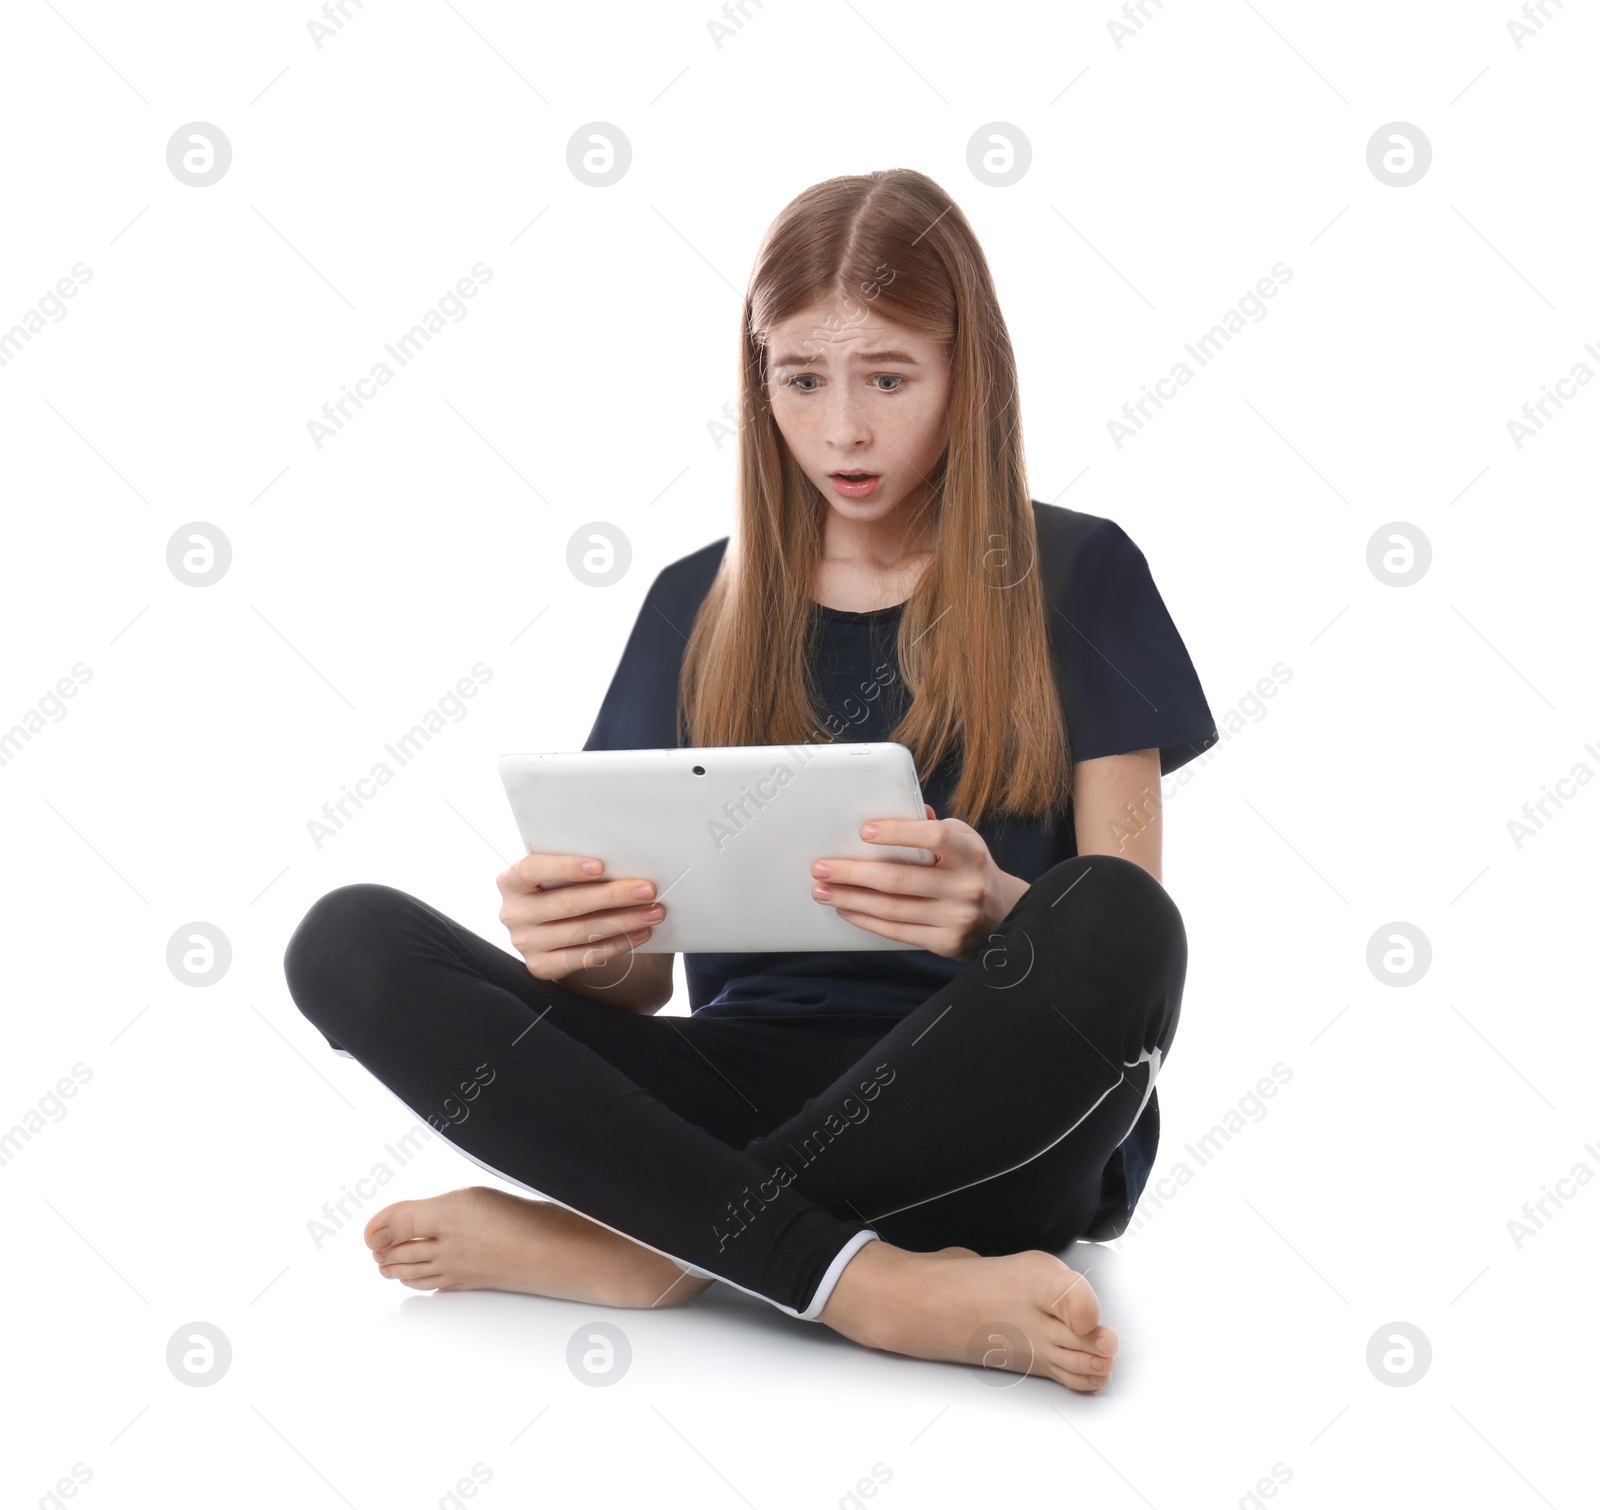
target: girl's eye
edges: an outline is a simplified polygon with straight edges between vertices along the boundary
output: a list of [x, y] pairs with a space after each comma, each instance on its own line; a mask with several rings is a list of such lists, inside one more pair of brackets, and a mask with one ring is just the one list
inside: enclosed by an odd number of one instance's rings
[[[906, 381], [904, 375], [896, 374], [874, 374], [871, 381], [880, 393], [897, 393]], [[813, 387], [803, 385], [815, 383], [819, 380], [816, 375], [803, 373], [783, 379], [784, 385], [791, 387], [802, 393], [808, 393], [816, 391]], [[877, 386], [883, 380], [895, 385], [890, 387]]]

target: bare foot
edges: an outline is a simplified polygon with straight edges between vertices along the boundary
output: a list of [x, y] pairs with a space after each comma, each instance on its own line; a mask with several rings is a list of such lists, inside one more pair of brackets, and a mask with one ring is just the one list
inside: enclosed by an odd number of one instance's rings
[[487, 1187], [465, 1187], [434, 1198], [398, 1201], [380, 1210], [368, 1222], [363, 1234], [382, 1275], [421, 1290], [494, 1289], [617, 1306], [646, 1308], [678, 1305], [702, 1293], [711, 1281], [687, 1274], [672, 1260], [551, 1201], [530, 1199]]
[[969, 1249], [953, 1247], [927, 1253], [908, 1251], [879, 1240], [866, 1243], [847, 1264], [819, 1318], [825, 1324], [866, 1346], [932, 1360], [964, 1363], [1044, 1376], [1079, 1392], [1096, 1392], [1109, 1380], [1117, 1344], [1116, 1333], [1099, 1322], [1099, 1302], [1087, 1280], [1054, 1255], [1037, 1249], [998, 1257], [981, 1257]]

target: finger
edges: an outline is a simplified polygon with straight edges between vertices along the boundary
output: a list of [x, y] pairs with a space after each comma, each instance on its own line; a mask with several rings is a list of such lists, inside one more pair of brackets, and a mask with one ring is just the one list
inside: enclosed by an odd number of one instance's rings
[[[813, 863], [813, 880], [835, 888], [841, 885], [868, 888], [884, 893], [946, 900], [948, 870], [940, 878], [938, 886], [929, 872], [937, 868], [908, 862], [828, 857]], [[819, 866], [825, 867], [829, 873], [826, 877], [816, 874]]]
[[[527, 894], [550, 882], [574, 882], [591, 881], [604, 874], [604, 862], [594, 857], [572, 854], [531, 852], [523, 856], [497, 878], [497, 883], [504, 895]], [[599, 867], [592, 871], [585, 867]]]
[[[541, 893], [539, 921], [546, 923], [555, 923], [592, 915], [598, 918], [615, 917], [647, 908], [655, 898], [655, 884], [643, 878], [628, 877], [604, 881], [561, 886]], [[581, 935], [572, 935], [563, 942], [576, 942]]]
[[[916, 865], [925, 870], [937, 867], [952, 868], [965, 864], [980, 864], [990, 856], [987, 843], [974, 829], [953, 820], [900, 820], [880, 819], [863, 825], [859, 834], [867, 842], [886, 847], [898, 855], [904, 863]], [[931, 863], [911, 854], [914, 849], [932, 854]]]
[[869, 842], [884, 843], [896, 843], [927, 848], [937, 848], [934, 840], [940, 831], [943, 821], [929, 817], [922, 819], [901, 819], [881, 818], [864, 823], [859, 831], [861, 837]]
[[[576, 970], [597, 968], [611, 960], [630, 953], [646, 941], [654, 931], [651, 926], [643, 926], [624, 932], [573, 942], [556, 939], [541, 942], [533, 939], [519, 941], [518, 945], [530, 973], [540, 978], [558, 978]], [[545, 967], [552, 962], [560, 968], [554, 977], [546, 973]]]
[[935, 927], [893, 921], [860, 911], [839, 909], [837, 914], [855, 926], [898, 941], [914, 944], [918, 948], [930, 949], [944, 931]]
[[947, 926], [950, 920], [947, 908], [939, 898], [885, 893], [871, 888], [848, 886], [830, 882], [817, 884], [829, 892], [828, 896], [818, 898], [813, 890], [813, 899], [823, 905], [834, 905], [838, 910], [870, 914], [877, 918], [902, 924], [936, 927]]
[[630, 926], [617, 927], [581, 926], [575, 934], [570, 928], [549, 946], [547, 952], [564, 954], [569, 958], [581, 958], [589, 964], [598, 963], [643, 943], [653, 933], [653, 924], [640, 922], [632, 917]]

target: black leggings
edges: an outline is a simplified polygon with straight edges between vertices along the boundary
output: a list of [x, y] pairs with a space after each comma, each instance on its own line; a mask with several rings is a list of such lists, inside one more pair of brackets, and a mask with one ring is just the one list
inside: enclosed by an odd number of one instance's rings
[[958, 1244], [987, 1255], [1066, 1246], [1091, 1226], [1106, 1165], [1141, 1113], [1177, 1026], [1188, 951], [1180, 912], [1158, 880], [1126, 858], [1094, 855], [1063, 860], [1034, 882], [963, 971], [902, 1019], [781, 1020], [635, 1014], [530, 975], [521, 957], [490, 943], [412, 895], [380, 884], [345, 885], [318, 899], [295, 930], [283, 959], [289, 990], [302, 1013], [481, 1167], [676, 1260], [687, 1272], [719, 1278], [803, 1319], [817, 1319], [849, 1257], [874, 1237], [920, 1252]]

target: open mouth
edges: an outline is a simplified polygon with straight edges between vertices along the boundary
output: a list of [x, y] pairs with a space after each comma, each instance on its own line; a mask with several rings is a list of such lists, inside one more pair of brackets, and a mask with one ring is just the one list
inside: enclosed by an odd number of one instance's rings
[[829, 474], [836, 490], [845, 496], [857, 498], [870, 496], [876, 489], [879, 481], [879, 474], [866, 471], [839, 471]]

